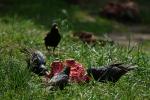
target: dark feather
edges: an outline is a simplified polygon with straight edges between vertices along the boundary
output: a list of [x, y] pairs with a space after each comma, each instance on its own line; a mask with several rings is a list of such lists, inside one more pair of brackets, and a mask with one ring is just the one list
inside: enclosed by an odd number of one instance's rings
[[65, 89], [64, 88], [64, 85], [65, 87], [68, 83], [70, 71], [70, 67], [66, 67], [62, 70], [64, 71], [62, 71], [58, 74], [52, 77], [48, 83], [49, 86], [52, 86], [60, 89], [61, 90]]
[[59, 33], [59, 31], [57, 27], [58, 27], [57, 24], [53, 24], [53, 25], [50, 32], [48, 32], [47, 36], [44, 38], [46, 49], [49, 50], [49, 47], [53, 47], [53, 52], [59, 43], [61, 39], [61, 37]]
[[36, 74], [39, 74], [37, 75], [42, 76], [46, 74], [47, 68], [45, 67], [46, 63], [45, 57], [40, 51], [31, 49], [23, 48], [25, 49], [23, 49], [20, 51], [26, 54], [26, 61], [28, 65], [28, 68], [33, 72]]
[[137, 67], [129, 65], [125, 65], [122, 63], [117, 63], [119, 64], [114, 64], [103, 67], [96, 68], [92, 67], [93, 68], [88, 68], [87, 71], [88, 75], [92, 77], [97, 81], [101, 82], [105, 82], [109, 81], [114, 83], [118, 81], [122, 75], [126, 74], [127, 72], [136, 68]]

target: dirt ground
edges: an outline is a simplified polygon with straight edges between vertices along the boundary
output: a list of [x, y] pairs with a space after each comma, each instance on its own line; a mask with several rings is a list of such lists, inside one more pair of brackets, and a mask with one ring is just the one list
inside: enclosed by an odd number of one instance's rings
[[143, 44], [143, 49], [147, 51], [150, 51], [150, 30], [148, 26], [132, 26], [131, 28], [131, 25], [128, 29], [129, 32], [127, 33], [121, 33], [113, 32], [109, 34], [108, 33], [108, 37], [109, 37], [114, 41], [115, 41], [120, 44], [125, 45], [129, 45], [129, 42], [131, 46], [135, 46], [141, 43]]

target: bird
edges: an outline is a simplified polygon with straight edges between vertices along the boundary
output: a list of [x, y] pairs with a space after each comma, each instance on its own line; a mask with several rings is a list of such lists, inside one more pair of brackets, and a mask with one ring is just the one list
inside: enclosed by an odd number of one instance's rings
[[64, 68], [61, 72], [54, 76], [48, 81], [48, 87], [49, 85], [50, 89], [54, 89], [55, 87], [55, 89], [60, 88], [58, 89], [63, 90], [66, 85], [68, 84], [70, 71], [70, 67], [68, 66], [64, 66]]
[[34, 50], [30, 48], [24, 48], [20, 50], [22, 51], [21, 52], [25, 53], [26, 55], [27, 68], [32, 72], [40, 76], [43, 76], [48, 74], [48, 69], [46, 67], [46, 58], [43, 53], [37, 50]]
[[80, 32], [76, 32], [72, 33], [73, 35], [73, 37], [78, 37], [83, 43], [92, 44], [93, 46], [98, 42], [99, 42], [101, 46], [105, 46], [107, 44], [113, 45], [114, 43], [114, 41], [113, 41], [109, 39], [109, 40], [102, 37], [97, 36], [93, 35], [97, 33], [95, 33], [83, 31]]
[[103, 82], [105, 83], [108, 82], [116, 83], [121, 77], [123, 75], [127, 73], [128, 71], [133, 70], [138, 66], [126, 65], [123, 63], [115, 63], [117, 64], [113, 64], [106, 66], [97, 68], [93, 67], [87, 69], [87, 75], [94, 78], [96, 81]]
[[84, 43], [90, 44], [91, 43], [95, 43], [96, 41], [95, 37], [94, 39], [93, 37], [94, 37], [93, 33], [89, 32], [84, 32], [80, 31], [82, 32], [76, 32], [72, 33], [73, 35], [73, 37], [77, 37]]
[[53, 53], [55, 49], [59, 43], [61, 39], [61, 36], [58, 29], [58, 24], [57, 23], [53, 23], [50, 33], [49, 31], [44, 39], [45, 45], [47, 50], [49, 50], [49, 47], [53, 47]]

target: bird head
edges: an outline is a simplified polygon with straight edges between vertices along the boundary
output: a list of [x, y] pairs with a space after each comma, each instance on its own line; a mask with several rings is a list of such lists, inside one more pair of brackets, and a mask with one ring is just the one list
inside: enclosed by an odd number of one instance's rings
[[57, 23], [53, 23], [51, 28], [51, 32], [49, 33], [54, 34], [59, 33], [58, 26], [58, 24]]
[[35, 67], [37, 68], [36, 71], [39, 76], [43, 76], [43, 75], [47, 76], [48, 74], [47, 75], [48, 71], [48, 70], [45, 65], [40, 65], [39, 67]]
[[69, 76], [70, 72], [70, 66], [67, 66], [65, 65], [63, 70], [60, 72], [63, 74], [65, 74]]
[[98, 71], [94, 68], [88, 68], [87, 70], [86, 68], [87, 74], [88, 76], [92, 77], [92, 74], [97, 72]]
[[58, 24], [57, 23], [53, 23], [52, 25], [52, 29], [58, 29]]

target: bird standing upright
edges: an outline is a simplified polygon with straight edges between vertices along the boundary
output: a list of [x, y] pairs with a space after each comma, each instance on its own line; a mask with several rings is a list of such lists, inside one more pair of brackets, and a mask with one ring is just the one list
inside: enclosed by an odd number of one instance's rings
[[59, 43], [61, 39], [61, 37], [59, 33], [58, 26], [55, 22], [52, 26], [50, 33], [49, 31], [46, 37], [44, 38], [46, 49], [49, 50], [49, 47], [53, 47], [53, 53], [55, 49]]
[[36, 74], [40, 76], [47, 75], [48, 73], [48, 71], [46, 67], [45, 68], [46, 62], [45, 57], [40, 51], [31, 49], [30, 49], [25, 48], [21, 50], [21, 52], [25, 53], [27, 57], [26, 59], [27, 65], [29, 70]]
[[48, 81], [48, 86], [52, 86], [52, 88], [59, 88], [61, 90], [65, 89], [64, 88], [64, 86], [66, 86], [68, 82], [69, 78], [70, 71], [70, 67], [69, 66], [65, 66], [63, 70], [59, 73], [51, 78], [49, 82]]
[[129, 65], [125, 65], [122, 63], [117, 63], [119, 64], [114, 64], [106, 66], [107, 67], [96, 68], [92, 67], [94, 68], [88, 68], [87, 71], [88, 75], [92, 77], [97, 81], [102, 82], [107, 82], [109, 81], [114, 83], [118, 81], [122, 75], [126, 74], [127, 72], [136, 68], [137, 67]]

